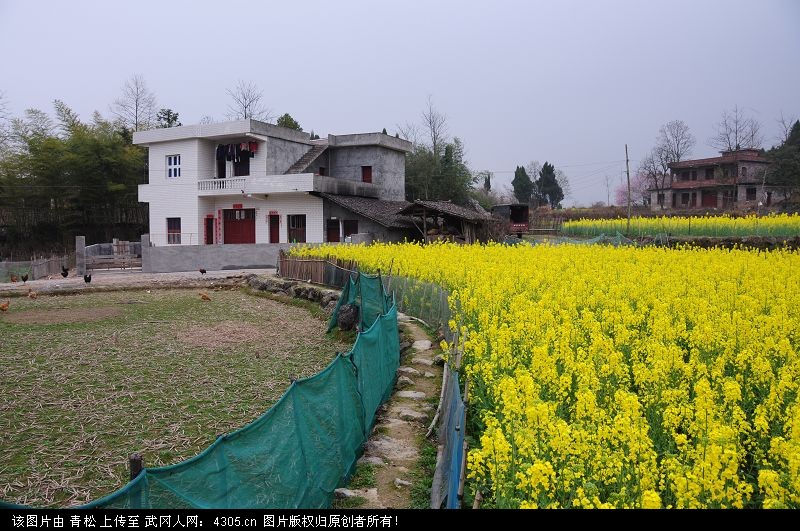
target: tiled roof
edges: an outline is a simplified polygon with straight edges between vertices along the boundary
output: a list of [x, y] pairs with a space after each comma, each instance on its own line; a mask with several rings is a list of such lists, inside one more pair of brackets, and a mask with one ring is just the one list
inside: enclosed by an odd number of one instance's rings
[[412, 221], [409, 217], [398, 214], [400, 211], [412, 204], [406, 201], [390, 201], [358, 196], [349, 196], [324, 193], [319, 193], [320, 196], [354, 213], [374, 221], [387, 228], [408, 228], [414, 226]]
[[399, 213], [407, 215], [415, 215], [420, 213], [420, 207], [448, 215], [474, 222], [490, 220], [492, 215], [483, 210], [482, 212], [466, 207], [461, 206], [448, 201], [415, 200], [413, 204], [408, 205]]

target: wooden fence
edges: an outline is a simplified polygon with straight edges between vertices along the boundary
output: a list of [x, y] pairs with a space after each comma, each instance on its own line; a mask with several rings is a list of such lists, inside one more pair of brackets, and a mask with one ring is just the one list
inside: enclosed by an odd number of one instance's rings
[[300, 258], [288, 255], [281, 250], [278, 261], [278, 274], [284, 278], [324, 285], [337, 288], [341, 288], [349, 274], [357, 268], [357, 262], [350, 260], [341, 260], [334, 257], [318, 258]]
[[0, 282], [8, 282], [12, 280], [12, 277], [21, 280], [22, 275], [27, 275], [29, 280], [36, 280], [53, 276], [60, 275], [63, 267], [72, 268], [75, 264], [75, 258], [74, 254], [60, 256], [54, 255], [48, 258], [37, 258], [27, 261], [8, 261], [0, 262]]

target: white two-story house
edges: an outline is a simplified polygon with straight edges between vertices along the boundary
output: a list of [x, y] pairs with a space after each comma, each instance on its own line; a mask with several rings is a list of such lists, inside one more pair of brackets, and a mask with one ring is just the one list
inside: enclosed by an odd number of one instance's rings
[[149, 130], [134, 133], [134, 143], [149, 149], [148, 183], [139, 186], [139, 201], [149, 203], [150, 242], [155, 245], [190, 245], [241, 243], [337, 242], [354, 233], [373, 233], [377, 239], [402, 239], [410, 226], [395, 214], [405, 207], [405, 155], [411, 148], [410, 142], [380, 133], [331, 135], [323, 139], [311, 140], [309, 134], [249, 119], [236, 121]]

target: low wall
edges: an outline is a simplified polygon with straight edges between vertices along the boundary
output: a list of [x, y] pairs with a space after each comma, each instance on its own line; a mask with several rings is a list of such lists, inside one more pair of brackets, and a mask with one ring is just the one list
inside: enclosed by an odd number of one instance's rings
[[142, 236], [142, 271], [148, 273], [156, 273], [190, 271], [195, 271], [201, 268], [211, 271], [222, 270], [276, 268], [280, 250], [286, 250], [290, 249], [290, 244], [236, 244], [214, 245], [182, 245], [151, 247], [148, 233]]

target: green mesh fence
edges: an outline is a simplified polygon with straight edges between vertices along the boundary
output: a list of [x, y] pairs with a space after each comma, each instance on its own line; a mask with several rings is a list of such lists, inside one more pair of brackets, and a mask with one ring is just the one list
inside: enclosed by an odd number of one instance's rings
[[328, 330], [332, 330], [336, 325], [340, 308], [346, 304], [355, 304], [359, 310], [359, 330], [367, 330], [379, 315], [385, 314], [393, 302], [392, 297], [385, 293], [380, 275], [369, 275], [362, 273], [352, 273], [342, 288], [342, 293], [330, 320]]
[[[334, 489], [345, 482], [353, 470], [374, 421], [376, 409], [390, 395], [399, 363], [399, 341], [396, 309], [384, 292], [379, 278], [361, 274], [348, 280], [342, 293], [358, 294], [353, 300], [363, 308], [362, 316], [372, 315], [368, 326], [363, 326], [350, 352], [338, 355], [323, 371], [311, 377], [295, 381], [275, 405], [255, 421], [236, 431], [221, 437], [199, 455], [182, 463], [158, 468], [145, 468], [137, 478], [115, 493], [85, 505], [80, 508], [131, 508], [135, 509], [188, 508], [329, 508]], [[0, 502], [0, 508], [18, 508], [22, 506]]]

